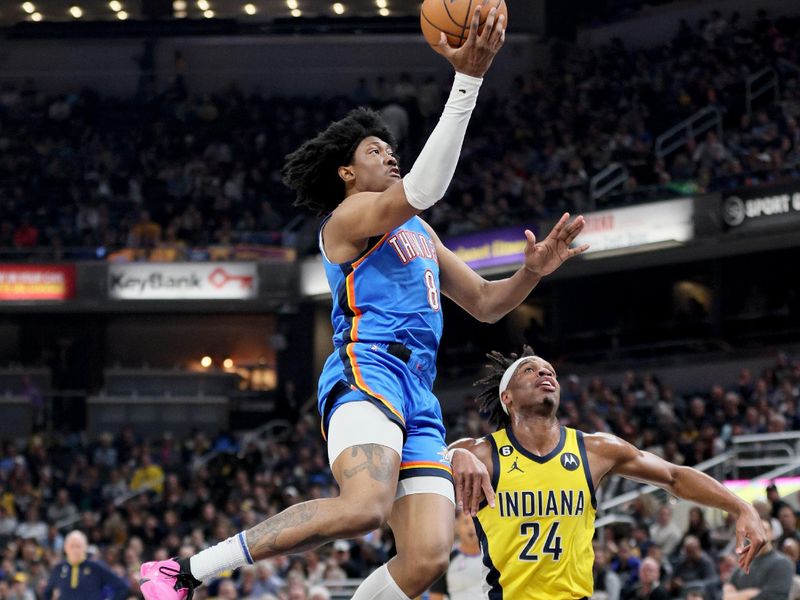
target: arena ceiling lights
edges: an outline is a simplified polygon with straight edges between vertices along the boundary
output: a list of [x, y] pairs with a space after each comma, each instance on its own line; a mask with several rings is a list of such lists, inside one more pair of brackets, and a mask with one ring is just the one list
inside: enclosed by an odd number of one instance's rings
[[[207, 0], [209, 7], [201, 8], [196, 0], [176, 0], [169, 3], [173, 18], [201, 19], [206, 18], [234, 19], [251, 22], [263, 21], [267, 22], [300, 14], [304, 17], [347, 17], [406, 16], [418, 16], [419, 0], [298, 0], [296, 6], [288, 7], [286, 0]], [[23, 21], [67, 22], [72, 21], [113, 21], [130, 19], [135, 20], [142, 18], [142, 0], [27, 0], [0, 2], [0, 27], [7, 27]]]

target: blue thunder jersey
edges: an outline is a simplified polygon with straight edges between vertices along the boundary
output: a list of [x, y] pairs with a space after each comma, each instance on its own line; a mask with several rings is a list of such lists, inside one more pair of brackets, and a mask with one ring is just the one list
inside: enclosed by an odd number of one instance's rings
[[[435, 362], [443, 325], [439, 284], [439, 267], [434, 243], [420, 219], [416, 216], [381, 237], [370, 239], [365, 251], [353, 261], [338, 264], [330, 262], [325, 255], [320, 236], [320, 243], [326, 274], [333, 298], [332, 319], [334, 352], [329, 358], [319, 384], [319, 397], [322, 402], [338, 379], [334, 377], [326, 377], [326, 373], [333, 375], [344, 354], [352, 352], [349, 346], [352, 342], [385, 344], [396, 343], [404, 345], [414, 358], [416, 364], [425, 364], [424, 373], [419, 373], [431, 386], [435, 375]], [[361, 388], [359, 369], [352, 369], [352, 376], [357, 387]]]

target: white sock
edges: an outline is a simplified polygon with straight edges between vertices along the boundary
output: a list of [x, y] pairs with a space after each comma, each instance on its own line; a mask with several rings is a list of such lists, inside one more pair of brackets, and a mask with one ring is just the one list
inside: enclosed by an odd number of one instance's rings
[[363, 581], [356, 591], [351, 600], [411, 600], [400, 588], [391, 576], [386, 564], [384, 564]]
[[196, 579], [203, 581], [224, 571], [236, 569], [248, 564], [254, 564], [253, 560], [248, 549], [244, 531], [195, 555], [190, 558], [190, 571]]

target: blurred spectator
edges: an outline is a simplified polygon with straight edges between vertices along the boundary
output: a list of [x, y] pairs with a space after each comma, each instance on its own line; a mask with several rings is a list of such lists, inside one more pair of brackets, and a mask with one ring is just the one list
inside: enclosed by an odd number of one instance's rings
[[795, 565], [795, 573], [800, 575], [800, 543], [795, 539], [788, 538], [782, 542], [780, 550], [789, 558], [790, 558]]
[[667, 555], [671, 555], [680, 544], [683, 534], [678, 526], [672, 519], [672, 507], [668, 504], [664, 504], [658, 510], [656, 520], [650, 527], [650, 536], [653, 542], [660, 546]]
[[148, 211], [142, 211], [138, 220], [131, 229], [128, 243], [131, 247], [138, 248], [154, 248], [161, 240], [161, 226], [152, 220]]
[[336, 540], [333, 545], [334, 552], [333, 557], [336, 566], [344, 572], [348, 578], [357, 578], [364, 568], [351, 556], [351, 547], [349, 542], [344, 540]]
[[718, 569], [721, 586], [729, 582], [733, 574], [738, 567], [738, 557], [733, 551], [720, 556], [718, 562]]
[[794, 539], [786, 539], [781, 543], [780, 551], [791, 561], [794, 566], [794, 575], [792, 579], [792, 586], [789, 598], [791, 600], [800, 600], [800, 574], [798, 574], [798, 569], [800, 569], [800, 543]]
[[712, 585], [717, 579], [717, 575], [713, 560], [702, 550], [699, 540], [694, 536], [689, 535], [683, 540], [681, 555], [675, 567], [673, 584], [678, 589], [686, 589], [694, 587]]
[[607, 549], [595, 544], [595, 558], [593, 570], [594, 582], [594, 593], [592, 597], [593, 600], [619, 600], [622, 587], [622, 583], [619, 575], [610, 568]]
[[141, 454], [140, 465], [134, 472], [130, 484], [131, 491], [147, 490], [149, 489], [160, 495], [163, 491], [164, 477], [164, 472], [160, 465], [153, 463], [149, 449], [143, 448]]
[[778, 519], [781, 525], [782, 531], [780, 536], [776, 542], [779, 548], [786, 539], [793, 539], [800, 542], [800, 532], [798, 532], [798, 528], [797, 517], [793, 508], [787, 504], [785, 504], [778, 510]]
[[71, 501], [69, 495], [69, 490], [66, 488], [60, 488], [57, 492], [55, 502], [48, 507], [47, 512], [47, 518], [50, 523], [57, 523], [64, 521], [71, 523], [75, 521], [78, 514], [78, 509]]
[[401, 152], [408, 140], [410, 123], [408, 112], [398, 99], [393, 99], [380, 109], [379, 114], [395, 137], [398, 147], [396, 150], [398, 154]]
[[331, 598], [330, 592], [323, 586], [313, 586], [309, 591], [308, 596], [308, 600], [330, 600]]
[[17, 518], [10, 514], [6, 504], [0, 503], [0, 536], [5, 537], [9, 537], [15, 533], [18, 523]]
[[622, 596], [623, 600], [668, 600], [670, 596], [666, 590], [661, 586], [661, 576], [659, 563], [652, 558], [648, 558], [643, 559], [639, 567], [639, 573], [638, 582], [636, 586], [626, 589]]
[[712, 550], [711, 541], [711, 533], [705, 521], [705, 515], [703, 511], [700, 507], [694, 506], [689, 509], [689, 524], [683, 540], [693, 537], [699, 540], [701, 547], [704, 552], [709, 552]]
[[730, 545], [731, 540], [735, 538], [736, 532], [736, 517], [731, 513], [727, 513], [721, 523], [711, 531], [712, 554], [717, 555], [724, 554]]
[[779, 520], [776, 518], [771, 517], [771, 509], [769, 503], [761, 500], [757, 500], [752, 503], [761, 518], [771, 523], [771, 531], [774, 538], [779, 538], [782, 532], [782, 527]]
[[112, 469], [117, 466], [118, 458], [118, 454], [117, 450], [113, 445], [113, 436], [108, 432], [102, 432], [99, 437], [99, 442], [95, 448], [93, 454], [93, 464], [105, 470]]
[[231, 579], [224, 579], [218, 583], [217, 593], [215, 597], [218, 600], [237, 600], [238, 596], [238, 592], [234, 583]]
[[38, 504], [32, 503], [25, 512], [25, 521], [21, 522], [17, 527], [15, 533], [20, 539], [34, 539], [38, 544], [43, 544], [47, 538], [47, 525], [40, 517], [40, 510]]
[[[746, 598], [757, 598], [761, 600], [783, 600], [789, 598], [794, 578], [795, 568], [790, 559], [776, 550], [773, 546], [772, 542], [768, 542], [753, 561], [748, 575], [738, 568], [731, 577], [731, 581], [723, 587], [723, 600], [735, 600], [743, 596], [741, 592], [746, 592]], [[765, 529], [769, 531], [769, 521], [764, 520]]]
[[251, 594], [257, 597], [267, 594], [277, 594], [279, 590], [283, 587], [284, 581], [274, 573], [274, 568], [272, 562], [267, 560], [256, 562], [256, 576]]
[[55, 591], [57, 600], [84, 600], [104, 597], [107, 592], [112, 600], [122, 600], [127, 598], [129, 594], [129, 586], [127, 582], [114, 573], [106, 566], [96, 561], [87, 559], [88, 542], [86, 536], [81, 531], [73, 531], [67, 535], [64, 546], [66, 560], [55, 565], [43, 594], [44, 600], [51, 600]]
[[4, 600], [36, 600], [36, 597], [32, 590], [27, 586], [28, 582], [28, 575], [21, 572], [16, 574], [15, 574], [11, 580], [11, 585], [8, 594], [4, 596]]
[[771, 482], [766, 488], [766, 492], [767, 500], [770, 506], [770, 516], [774, 519], [779, 519], [779, 512], [782, 507], [788, 504], [780, 498], [778, 488], [774, 482]]
[[623, 586], [623, 589], [627, 589], [635, 585], [638, 581], [639, 569], [641, 560], [631, 552], [630, 544], [627, 541], [623, 540], [619, 542], [616, 555], [610, 562], [611, 569], [619, 576]]

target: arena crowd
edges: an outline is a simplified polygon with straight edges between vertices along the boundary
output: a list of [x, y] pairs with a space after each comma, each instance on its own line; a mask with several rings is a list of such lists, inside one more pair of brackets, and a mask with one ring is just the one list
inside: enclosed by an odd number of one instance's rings
[[[599, 206], [682, 194], [701, 193], [800, 176], [800, 18], [772, 18], [762, 12], [753, 23], [715, 12], [695, 25], [683, 22], [669, 44], [642, 50], [629, 50], [619, 41], [594, 49], [581, 49], [554, 42], [551, 68], [519, 75], [508, 95], [486, 89], [475, 112], [448, 201], [437, 204], [427, 217], [442, 235], [455, 234], [593, 208], [596, 204], [588, 195], [589, 179], [613, 163], [626, 167], [628, 175], [622, 188], [599, 202]], [[22, 257], [43, 246], [60, 257], [71, 248], [91, 248], [83, 257], [104, 257], [121, 247], [163, 250], [172, 258], [187, 258], [192, 248], [238, 244], [295, 244], [303, 223], [313, 222], [296, 211], [279, 177], [285, 154], [355, 106], [368, 105], [380, 110], [400, 138], [401, 161], [408, 167], [439, 115], [448, 83], [430, 77], [420, 82], [403, 73], [361, 82], [349, 94], [325, 98], [284, 98], [233, 86], [210, 95], [193, 95], [180, 75], [163, 93], [119, 99], [86, 89], [54, 97], [37, 90], [34, 82], [0, 88], [0, 248]], [[722, 114], [723, 134], [711, 129], [664, 158], [657, 158], [653, 144], [658, 135], [707, 106]], [[775, 69], [781, 90], [777, 103], [770, 93], [746, 111], [745, 80], [767, 67]]]
[[[180, 441], [167, 434], [157, 439], [142, 439], [130, 428], [89, 439], [84, 434], [39, 432], [28, 440], [7, 440], [0, 455], [0, 542], [4, 549], [0, 566], [0, 600], [40, 600], [52, 566], [61, 560], [65, 535], [76, 528], [86, 533], [93, 556], [131, 583], [131, 597], [136, 597], [138, 567], [142, 560], [189, 555], [254, 524], [296, 502], [336, 494], [315, 413], [301, 415], [286, 438], [245, 442], [223, 433], [211, 440], [201, 432]], [[742, 367], [738, 380], [722, 382], [692, 396], [678, 397], [653, 374], [629, 373], [619, 387], [608, 386], [599, 376], [587, 381], [569, 375], [562, 377], [561, 422], [590, 432], [609, 431], [676, 464], [694, 465], [724, 452], [735, 434], [788, 431], [800, 427], [800, 361], [780, 353], [772, 367], [759, 374]], [[706, 598], [715, 598], [732, 571], [732, 521], [706, 525], [703, 511], [692, 509], [688, 528], [681, 528], [672, 514], [672, 505], [642, 496], [625, 508], [634, 524], [606, 528], [597, 543], [596, 584], [598, 590], [635, 590], [643, 558], [654, 558], [670, 598], [683, 598], [688, 591], [702, 588]], [[338, 542], [302, 555], [267, 560], [223, 577], [198, 591], [194, 598], [320, 600], [328, 597], [329, 588], [344, 580], [362, 578], [394, 553], [390, 529], [380, 529], [360, 539]], [[791, 556], [800, 572], [799, 533], [793, 498], [779, 498], [773, 490], [757, 508], [774, 522], [775, 545]], [[449, 438], [488, 434], [489, 425], [471, 404], [450, 418]]]

